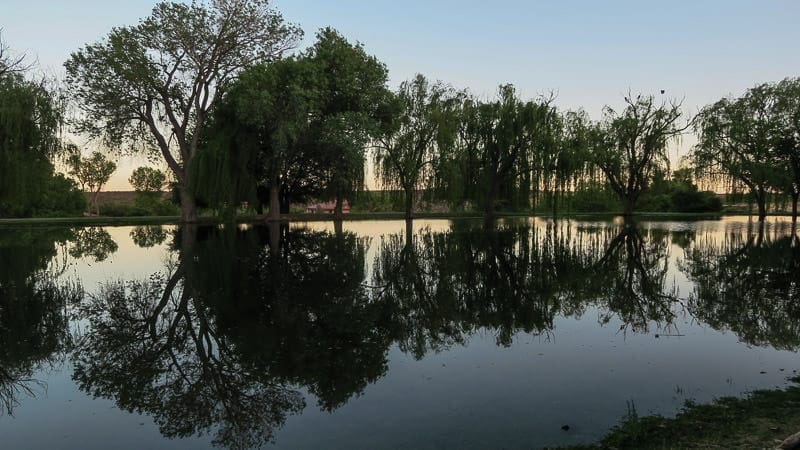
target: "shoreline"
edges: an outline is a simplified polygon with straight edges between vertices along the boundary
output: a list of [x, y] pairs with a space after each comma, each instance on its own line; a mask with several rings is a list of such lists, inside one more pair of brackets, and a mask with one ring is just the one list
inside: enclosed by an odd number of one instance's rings
[[[125, 225], [177, 225], [181, 224], [179, 216], [102, 217], [17, 218], [9, 219], [0, 219], [0, 227], [8, 227], [34, 225], [91, 225], [102, 226]], [[730, 213], [671, 213], [643, 212], [634, 215], [634, 219], [650, 220], [719, 220], [725, 217], [748, 217], [757, 218], [756, 214]], [[351, 213], [344, 216], [342, 221], [397, 220], [405, 220], [405, 214], [401, 212], [372, 212], [368, 213]], [[485, 219], [485, 215], [473, 213], [417, 213], [412, 220], [442, 219], [459, 220], [478, 220]], [[281, 222], [327, 222], [336, 221], [330, 214], [321, 214], [298, 213], [281, 215]], [[576, 219], [589, 220], [593, 219], [612, 220], [623, 217], [620, 213], [609, 212], [605, 213], [566, 213], [555, 217], [562, 219]], [[551, 213], [523, 213], [508, 212], [496, 214], [496, 219], [511, 218], [554, 218]], [[244, 215], [233, 218], [233, 223], [269, 223], [266, 215]], [[202, 225], [226, 224], [232, 222], [219, 217], [209, 216], [200, 218], [196, 223]], [[787, 213], [768, 214], [766, 218], [792, 217]]]

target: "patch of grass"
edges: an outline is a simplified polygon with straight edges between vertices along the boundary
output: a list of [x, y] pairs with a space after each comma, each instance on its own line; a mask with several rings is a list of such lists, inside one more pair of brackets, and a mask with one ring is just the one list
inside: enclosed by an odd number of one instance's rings
[[800, 430], [800, 388], [797, 384], [800, 380], [795, 377], [793, 385], [784, 390], [766, 390], [756, 391], [744, 398], [725, 397], [704, 405], [688, 402], [675, 418], [666, 418], [658, 416], [639, 417], [633, 408], [629, 408], [629, 415], [601, 441], [595, 445], [565, 447], [575, 449], [673, 449], [696, 448], [774, 448], [784, 439]]

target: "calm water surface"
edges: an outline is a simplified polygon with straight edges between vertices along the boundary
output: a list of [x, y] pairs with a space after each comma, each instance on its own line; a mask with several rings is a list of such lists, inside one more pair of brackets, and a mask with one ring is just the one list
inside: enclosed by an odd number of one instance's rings
[[705, 402], [721, 396], [784, 386], [800, 365], [796, 350], [800, 347], [800, 243], [790, 221], [772, 219], [762, 227], [739, 217], [717, 221], [621, 223], [532, 219], [501, 221], [491, 227], [472, 221], [397, 221], [294, 224], [290, 226], [46, 228], [0, 229], [0, 440], [3, 448], [93, 449], [188, 448], [525, 448], [592, 442], [601, 437], [633, 407], [640, 414], [674, 415], [687, 399]]

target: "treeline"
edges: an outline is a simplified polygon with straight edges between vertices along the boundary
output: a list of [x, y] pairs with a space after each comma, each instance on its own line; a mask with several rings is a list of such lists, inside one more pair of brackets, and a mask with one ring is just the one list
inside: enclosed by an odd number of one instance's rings
[[[321, 29], [310, 48], [290, 54], [302, 38], [302, 29], [288, 22], [265, 0], [222, 0], [209, 3], [158, 3], [151, 14], [133, 26], [114, 28], [106, 37], [73, 53], [65, 64], [70, 97], [77, 105], [81, 117], [72, 123], [75, 131], [102, 142], [106, 148], [145, 153], [168, 166], [184, 222], [195, 222], [201, 206], [231, 213], [242, 201], [268, 208], [272, 220], [289, 211], [291, 203], [316, 198], [335, 200], [337, 215], [341, 215], [343, 202], [363, 192], [369, 165], [383, 188], [402, 191], [405, 214], [411, 219], [419, 193], [457, 210], [477, 205], [488, 218], [500, 211], [557, 212], [579, 205], [579, 209], [620, 211], [627, 217], [640, 210], [696, 212], [721, 210], [721, 203], [712, 192], [699, 192], [695, 179], [715, 190], [747, 191], [765, 218], [768, 195], [791, 195], [796, 216], [800, 147], [798, 78], [753, 88], [740, 98], [727, 98], [704, 109], [697, 117], [687, 117], [678, 101], [628, 93], [621, 109], [606, 107], [598, 121], [591, 119], [585, 111], [559, 111], [552, 94], [524, 100], [512, 85], [500, 85], [495, 98], [485, 99], [419, 75], [390, 90], [386, 65], [330, 28]], [[681, 172], [671, 172], [667, 148], [692, 130], [701, 138]]]

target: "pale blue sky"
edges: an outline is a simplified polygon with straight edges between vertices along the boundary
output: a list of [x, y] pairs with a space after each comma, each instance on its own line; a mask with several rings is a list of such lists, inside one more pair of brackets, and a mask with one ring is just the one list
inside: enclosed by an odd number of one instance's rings
[[[658, 94], [659, 89], [667, 89], [667, 95], [685, 99], [684, 104], [688, 113], [727, 94], [738, 94], [758, 82], [777, 80], [789, 76], [800, 76], [800, 63], [797, 46], [800, 41], [800, 1], [790, 0], [599, 1], [445, 0], [275, 0], [274, 4], [288, 20], [300, 24], [306, 32], [304, 46], [313, 41], [315, 30], [326, 25], [339, 29], [346, 37], [363, 42], [368, 50], [388, 65], [392, 86], [418, 72], [485, 96], [492, 96], [499, 83], [513, 82], [525, 97], [552, 90], [559, 92], [557, 103], [561, 108], [583, 107], [597, 119], [603, 104], [619, 105], [621, 94], [629, 90]], [[132, 24], [149, 12], [155, 2], [151, 0], [103, 1], [2, 0], [0, 22], [6, 42], [14, 48], [37, 56], [42, 67], [58, 73], [69, 53], [86, 43], [101, 38], [114, 26]]]

